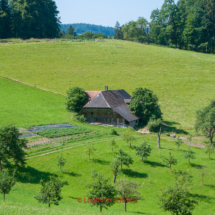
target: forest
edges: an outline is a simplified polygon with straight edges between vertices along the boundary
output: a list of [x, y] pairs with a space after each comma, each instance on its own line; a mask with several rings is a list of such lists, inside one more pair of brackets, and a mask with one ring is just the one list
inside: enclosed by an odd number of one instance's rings
[[58, 16], [59, 12], [56, 5], [55, 1], [51, 0], [35, 0], [29, 1], [9, 0], [11, 1], [5, 0], [0, 0], [0, 38], [4, 39], [5, 38], [19, 38], [23, 39], [36, 38], [54, 38], [59, 36], [60, 30], [60, 19]]
[[215, 0], [179, 0], [176, 4], [174, 0], [165, 0], [161, 8], [153, 10], [150, 17], [151, 21], [147, 21], [145, 18], [141, 17], [136, 21], [131, 21], [121, 26], [117, 21], [115, 28], [115, 38], [140, 42], [153, 43], [166, 46], [169, 46], [181, 49], [190, 50], [207, 53], [214, 53], [215, 39]]

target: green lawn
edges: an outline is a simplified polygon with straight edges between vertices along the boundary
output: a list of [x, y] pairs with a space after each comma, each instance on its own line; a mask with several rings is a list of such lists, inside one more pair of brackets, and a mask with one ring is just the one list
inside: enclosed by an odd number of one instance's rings
[[[50, 42], [36, 43], [0, 44], [0, 75], [6, 76], [33, 85], [66, 95], [65, 94], [69, 87], [78, 86], [82, 87], [86, 90], [103, 90], [105, 85], [109, 85], [109, 89], [124, 89], [130, 93], [137, 87], [146, 87], [152, 90], [156, 93], [160, 100], [161, 107], [164, 114], [164, 119], [173, 123], [176, 127], [188, 130], [193, 128], [196, 110], [205, 106], [215, 97], [215, 56], [207, 54], [155, 46], [138, 44], [133, 42], [109, 40], [105, 42]], [[64, 100], [60, 105], [64, 105]]]
[[[1, 206], [6, 211], [13, 211], [13, 201], [17, 205], [15, 209], [22, 211], [19, 204], [23, 204], [26, 209], [25, 215], [31, 206], [34, 210], [40, 210], [36, 207], [46, 208], [49, 206], [38, 204], [33, 197], [39, 193], [40, 189], [39, 180], [42, 178], [46, 180], [49, 176], [54, 175], [63, 180], [67, 180], [69, 184], [62, 189], [63, 200], [61, 201], [59, 206], [53, 206], [49, 214], [58, 214], [59, 211], [65, 211], [65, 215], [68, 211], [72, 214], [93, 214], [99, 212], [99, 208], [91, 207], [86, 203], [78, 203], [77, 200], [78, 197], [84, 198], [89, 190], [86, 185], [92, 181], [91, 173], [95, 168], [99, 173], [103, 174], [110, 179], [110, 183], [112, 183], [113, 177], [109, 164], [113, 156], [108, 141], [101, 142], [96, 138], [95, 143], [96, 152], [93, 156], [93, 161], [89, 162], [85, 150], [84, 146], [76, 147], [40, 157], [31, 158], [27, 161], [28, 165], [21, 175], [19, 172], [19, 178], [17, 183], [12, 190], [10, 194], [6, 196], [6, 200], [10, 204]], [[157, 149], [156, 136], [144, 136], [138, 135], [135, 144], [138, 145], [144, 140], [148, 141], [153, 146], [152, 154], [146, 163], [141, 163], [141, 158], [136, 156], [134, 150], [129, 147], [126, 143], [121, 140], [117, 140], [118, 145], [124, 150], [132, 156], [135, 163], [128, 168], [124, 167], [124, 174], [117, 176], [117, 180], [123, 177], [132, 181], [136, 181], [140, 186], [139, 190], [144, 198], [144, 200], [139, 200], [138, 203], [127, 203], [128, 214], [146, 214], [150, 215], [157, 214], [162, 215], [170, 213], [162, 212], [158, 205], [159, 196], [162, 190], [173, 184], [173, 175], [163, 161], [164, 157], [168, 156], [170, 150], [173, 156], [178, 159], [178, 163], [173, 169], [188, 171], [193, 177], [193, 185], [192, 196], [200, 202], [194, 211], [194, 215], [213, 214], [215, 209], [214, 182], [215, 181], [213, 160], [209, 160], [203, 149], [191, 148], [196, 154], [196, 159], [191, 161], [190, 167], [183, 158], [183, 153], [188, 150], [187, 145], [183, 145], [178, 152], [178, 150], [171, 138], [167, 137], [161, 141], [162, 147], [160, 151]], [[107, 211], [105, 210], [104, 214], [124, 214], [123, 208], [123, 204], [117, 203]], [[66, 158], [67, 162], [63, 169], [64, 173], [59, 173], [59, 168], [57, 165], [57, 157], [61, 154]], [[201, 172], [202, 165], [206, 166], [204, 186], [201, 186]], [[2, 195], [0, 195], [0, 203], [2, 203]], [[149, 184], [149, 175], [151, 179], [151, 184]]]
[[20, 83], [3, 78], [0, 77], [0, 122], [0, 126], [12, 123], [15, 123], [16, 126], [23, 127], [28, 127], [34, 125], [47, 124], [60, 123], [64, 123], [69, 120], [69, 116], [64, 106], [65, 100], [64, 96], [55, 94], [51, 92], [44, 91], [36, 88], [21, 84]]

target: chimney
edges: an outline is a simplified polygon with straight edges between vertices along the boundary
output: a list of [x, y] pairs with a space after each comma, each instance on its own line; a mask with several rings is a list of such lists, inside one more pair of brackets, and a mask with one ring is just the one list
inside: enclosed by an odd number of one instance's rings
[[108, 86], [105, 86], [105, 91], [108, 91]]

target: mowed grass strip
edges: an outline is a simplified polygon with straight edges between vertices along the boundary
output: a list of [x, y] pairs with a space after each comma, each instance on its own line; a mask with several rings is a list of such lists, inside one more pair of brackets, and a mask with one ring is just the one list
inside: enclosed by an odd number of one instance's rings
[[[163, 159], [169, 156], [169, 151], [178, 160], [178, 164], [172, 167], [173, 170], [181, 170], [186, 171], [192, 175], [193, 184], [192, 197], [198, 200], [199, 203], [193, 213], [194, 215], [212, 214], [215, 209], [214, 186], [215, 181], [213, 160], [209, 160], [208, 156], [203, 149], [191, 147], [195, 153], [196, 159], [191, 161], [190, 166], [183, 156], [188, 149], [187, 145], [182, 145], [179, 151], [171, 138], [166, 139], [162, 139], [161, 143], [162, 149], [157, 149], [156, 136], [148, 135], [150, 136], [140, 136], [133, 144], [138, 145], [144, 140], [151, 144], [153, 148], [151, 155], [146, 163], [141, 163], [141, 158], [135, 155], [135, 150], [130, 148], [123, 140], [116, 140], [119, 147], [128, 153], [134, 159], [134, 163], [128, 168], [123, 166], [123, 174], [118, 174], [117, 181], [121, 178], [126, 178], [139, 184], [139, 190], [144, 199], [139, 200], [138, 203], [128, 203], [127, 208], [129, 214], [135, 214], [162, 215], [169, 214], [162, 211], [159, 207], [159, 196], [163, 190], [174, 184], [174, 178], [168, 166], [165, 165]], [[16, 185], [12, 189], [9, 195], [6, 195], [6, 201], [15, 202], [18, 204], [23, 204], [36, 207], [46, 208], [49, 205], [42, 205], [36, 202], [34, 196], [39, 194], [41, 187], [39, 183], [40, 179], [48, 180], [51, 175], [57, 176], [62, 180], [66, 180], [69, 184], [62, 189], [63, 200], [61, 201], [59, 206], [52, 206], [52, 209], [70, 211], [78, 211], [74, 214], [93, 214], [99, 212], [99, 208], [93, 207], [86, 203], [81, 203], [77, 202], [77, 198], [81, 197], [83, 201], [90, 189], [85, 186], [93, 181], [91, 175], [94, 169], [109, 178], [111, 184], [114, 177], [109, 166], [114, 155], [109, 144], [111, 139], [100, 143], [95, 140], [94, 146], [97, 150], [91, 157], [93, 161], [88, 162], [88, 156], [85, 151], [85, 147], [81, 146], [31, 159], [27, 159], [27, 167], [21, 170], [22, 173], [18, 172], [18, 177]], [[124, 214], [123, 203], [117, 203], [108, 210], [104, 210], [104, 214]], [[61, 155], [66, 159], [66, 164], [63, 168], [63, 173], [59, 173], [59, 168], [57, 165], [57, 157]], [[203, 165], [205, 167], [204, 186], [201, 185], [201, 174]], [[3, 196], [0, 194], [0, 203], [3, 203]]]
[[22, 127], [28, 127], [34, 125], [61, 123], [65, 123], [68, 119], [68, 113], [65, 109], [65, 100], [64, 96], [45, 91], [32, 87], [13, 81], [0, 77], [0, 122], [0, 126], [8, 124], [13, 123], [17, 126]]
[[103, 90], [104, 86], [108, 85], [110, 89], [124, 89], [130, 93], [137, 87], [145, 87], [154, 91], [157, 95], [160, 101], [161, 107], [164, 114], [164, 119], [172, 122], [176, 122], [178, 128], [183, 128], [187, 130], [192, 129], [195, 122], [195, 116], [196, 110], [205, 106], [215, 97], [215, 56], [206, 54], [155, 46], [149, 45], [144, 45], [126, 41], [107, 40], [106, 42], [62, 42], [19, 44], [4, 44], [0, 45], [0, 74], [27, 83], [65, 95], [69, 87], [79, 86], [87, 90]]

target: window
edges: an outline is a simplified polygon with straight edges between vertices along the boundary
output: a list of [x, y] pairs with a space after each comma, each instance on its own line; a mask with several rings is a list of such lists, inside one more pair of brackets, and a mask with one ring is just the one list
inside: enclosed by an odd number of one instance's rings
[[91, 115], [93, 115], [93, 112], [91, 112]]
[[119, 123], [122, 123], [122, 118], [120, 118], [119, 121]]

